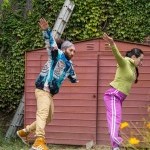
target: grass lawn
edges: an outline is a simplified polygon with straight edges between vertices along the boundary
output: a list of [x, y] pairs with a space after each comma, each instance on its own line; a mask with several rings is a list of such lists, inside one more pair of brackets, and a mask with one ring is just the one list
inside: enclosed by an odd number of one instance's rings
[[[23, 143], [22, 143], [20, 139], [17, 139], [5, 140], [4, 136], [3, 138], [1, 133], [0, 140], [0, 150], [29, 150], [30, 147], [27, 146]], [[86, 150], [85, 146], [78, 146], [62, 145], [51, 145], [49, 144], [48, 146], [50, 150]], [[105, 146], [96, 146], [95, 148], [89, 149], [92, 150], [110, 150], [110, 148]]]
[[[1, 131], [0, 134], [0, 150], [29, 150], [30, 147], [27, 146], [23, 143], [22, 142], [19, 138], [15, 139], [10, 139], [5, 140], [5, 136]], [[53, 145], [49, 144], [48, 146], [50, 150], [86, 150], [86, 147], [84, 146], [80, 146], [64, 145]], [[106, 146], [97, 146], [91, 149], [89, 150], [110, 150], [110, 148]]]

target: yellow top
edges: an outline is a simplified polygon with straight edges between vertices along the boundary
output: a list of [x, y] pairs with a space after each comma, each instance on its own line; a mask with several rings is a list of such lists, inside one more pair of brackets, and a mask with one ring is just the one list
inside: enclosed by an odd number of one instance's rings
[[136, 77], [136, 73], [134, 60], [128, 57], [123, 57], [120, 53], [117, 47], [115, 46], [117, 45], [113, 45], [112, 48], [113, 55], [114, 55], [116, 60], [118, 64], [117, 63], [117, 68], [114, 80], [110, 83], [110, 85], [119, 91], [120, 91], [126, 95], [128, 95], [130, 91], [132, 85], [135, 81]]

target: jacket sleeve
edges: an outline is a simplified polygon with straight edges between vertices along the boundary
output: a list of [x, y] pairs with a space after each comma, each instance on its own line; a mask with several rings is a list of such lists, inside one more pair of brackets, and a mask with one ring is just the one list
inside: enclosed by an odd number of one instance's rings
[[114, 46], [111, 46], [112, 52], [115, 57], [116, 60], [119, 66], [121, 66], [125, 64], [125, 59], [121, 54], [116, 45], [112, 45]]
[[56, 55], [57, 52], [58, 54], [57, 50], [58, 52], [58, 47], [56, 42], [52, 34], [52, 32], [48, 27], [48, 29], [43, 31], [43, 37], [45, 41], [45, 45], [46, 49], [47, 50], [49, 55], [51, 55], [53, 53]]
[[69, 79], [72, 83], [76, 83], [80, 81], [77, 80], [76, 74], [74, 70], [73, 66], [71, 66], [71, 69], [70, 69], [68, 77]]

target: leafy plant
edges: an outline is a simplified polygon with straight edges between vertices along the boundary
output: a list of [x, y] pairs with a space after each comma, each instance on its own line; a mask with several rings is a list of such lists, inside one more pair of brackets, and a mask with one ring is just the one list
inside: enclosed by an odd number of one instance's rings
[[138, 122], [131, 122], [133, 121], [126, 122], [122, 122], [120, 126], [120, 131], [122, 136], [124, 140], [123, 145], [125, 146], [123, 147], [129, 148], [129, 147], [135, 150], [141, 150], [147, 148], [149, 148], [150, 146], [150, 128], [149, 115], [147, 119], [143, 119], [142, 121]]

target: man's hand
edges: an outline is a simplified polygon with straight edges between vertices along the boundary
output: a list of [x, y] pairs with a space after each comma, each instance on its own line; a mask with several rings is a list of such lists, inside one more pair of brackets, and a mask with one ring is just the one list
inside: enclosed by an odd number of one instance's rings
[[103, 38], [108, 44], [113, 45], [114, 43], [114, 42], [113, 38], [112, 38], [105, 33], [103, 34]]
[[48, 22], [43, 18], [42, 17], [39, 21], [39, 25], [42, 30], [47, 30], [49, 27]]

